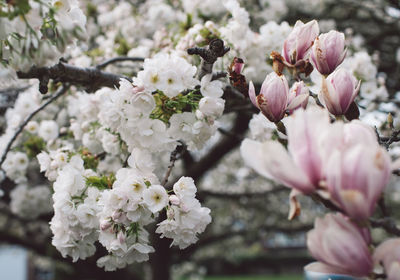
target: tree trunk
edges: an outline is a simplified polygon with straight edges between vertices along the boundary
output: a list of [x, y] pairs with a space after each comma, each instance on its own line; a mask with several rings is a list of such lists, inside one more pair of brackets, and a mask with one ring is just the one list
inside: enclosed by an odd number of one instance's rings
[[[170, 247], [171, 240], [164, 238], [160, 238], [160, 236], [155, 233], [155, 228], [150, 231], [151, 233], [151, 243], [155, 250], [155, 252], [150, 255], [151, 277], [152, 280], [170, 280], [170, 270], [172, 263], [171, 259], [172, 257], [172, 251]], [[165, 212], [159, 216], [158, 223], [166, 218]]]

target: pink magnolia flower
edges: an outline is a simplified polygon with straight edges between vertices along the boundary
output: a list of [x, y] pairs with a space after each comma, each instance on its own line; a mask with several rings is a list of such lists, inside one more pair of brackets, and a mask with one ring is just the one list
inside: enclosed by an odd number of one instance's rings
[[394, 239], [389, 239], [380, 244], [376, 249], [373, 256], [374, 262], [377, 264], [383, 264], [385, 271], [388, 280], [400, 280], [400, 238], [396, 238]]
[[308, 103], [309, 90], [307, 86], [305, 85], [303, 81], [301, 81], [293, 84], [289, 91], [288, 102], [287, 109], [291, 111], [292, 112], [297, 109], [301, 107], [305, 109]]
[[329, 270], [330, 266], [334, 274], [338, 271], [351, 276], [366, 276], [370, 274], [373, 268], [373, 264], [372, 257], [369, 250], [369, 246], [371, 239], [368, 229], [361, 229], [342, 214], [339, 213], [335, 214], [327, 214], [323, 219], [317, 218], [315, 222], [314, 229], [307, 233], [307, 246], [312, 256], [325, 265], [325, 270]]
[[330, 126], [329, 114], [324, 110], [314, 107], [305, 111], [301, 108], [295, 111], [292, 117], [288, 118], [285, 124], [288, 138], [288, 151], [279, 143], [275, 141], [269, 141], [262, 143], [248, 139], [244, 140], [241, 146], [241, 153], [246, 164], [253, 168], [260, 174], [264, 176], [278, 181], [305, 194], [311, 193], [317, 189], [324, 178], [323, 173], [323, 164], [332, 149], [326, 149], [326, 147], [333, 147], [339, 143], [340, 135], [327, 137]]
[[262, 85], [260, 94], [256, 97], [254, 85], [251, 81], [249, 85], [249, 96], [254, 106], [260, 109], [263, 114], [272, 122], [278, 122], [284, 117], [286, 110], [292, 111], [302, 106], [304, 109], [308, 102], [309, 91], [303, 82], [296, 82], [289, 91], [287, 80], [283, 75], [278, 76], [275, 72], [271, 72], [265, 79]]
[[286, 61], [290, 64], [295, 65], [298, 61], [306, 59], [310, 49], [315, 39], [319, 33], [319, 27], [317, 21], [313, 20], [305, 24], [301, 21], [297, 21], [292, 31], [284, 42], [282, 53], [282, 55]]
[[289, 92], [289, 87], [286, 79], [284, 75], [278, 76], [274, 71], [266, 76], [261, 88], [260, 93], [257, 97], [256, 95], [254, 86], [252, 82], [250, 82], [249, 87], [249, 95], [250, 99], [255, 106], [260, 109], [265, 116], [272, 122], [278, 122], [284, 117], [287, 105], [288, 96]]
[[[343, 149], [336, 149], [332, 153], [326, 165], [325, 171], [326, 175], [326, 183], [329, 191], [333, 199], [347, 215], [355, 219], [365, 220], [372, 215], [376, 205], [376, 203], [389, 180], [391, 172], [391, 160], [386, 150], [379, 146], [376, 140], [373, 130], [358, 122], [354, 122], [344, 125], [344, 127], [349, 126], [344, 132], [343, 142], [349, 142], [344, 144]], [[357, 138], [351, 135], [360, 134]]]
[[323, 75], [328, 75], [334, 71], [343, 61], [346, 55], [345, 44], [345, 38], [343, 33], [333, 30], [329, 32], [319, 35], [315, 40], [311, 50], [310, 59], [315, 68]]
[[319, 97], [320, 101], [325, 105], [329, 112], [335, 115], [342, 115], [346, 113], [358, 93], [360, 86], [360, 80], [359, 83], [351, 73], [344, 69], [339, 68], [329, 75], [326, 79], [324, 77], [322, 83], [322, 88]]

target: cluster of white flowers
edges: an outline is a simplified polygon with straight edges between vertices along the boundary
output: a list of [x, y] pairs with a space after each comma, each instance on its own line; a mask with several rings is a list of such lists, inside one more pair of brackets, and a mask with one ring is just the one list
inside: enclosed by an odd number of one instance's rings
[[265, 141], [271, 139], [274, 131], [276, 130], [276, 126], [272, 123], [266, 121], [266, 117], [260, 112], [259, 114], [254, 114], [252, 118], [249, 123], [249, 127], [251, 139], [261, 141]]
[[183, 90], [194, 87], [198, 82], [194, 77], [196, 71], [196, 67], [188, 63], [185, 59], [173, 54], [169, 55], [170, 54], [159, 53], [151, 59], [146, 59], [143, 65], [144, 70], [139, 72], [136, 78], [133, 79], [135, 85], [142, 87], [148, 92], [152, 92], [156, 90], [161, 90], [167, 96], [171, 98], [176, 96]]
[[106, 90], [97, 92], [96, 95], [100, 95], [101, 101], [98, 117], [100, 124], [122, 139], [127, 145], [129, 151], [131, 151], [136, 147], [147, 149], [154, 151], [164, 151], [173, 150], [174, 146], [172, 140], [168, 137], [166, 124], [162, 120], [150, 118], [150, 115], [156, 106], [154, 98], [150, 92], [142, 91], [125, 80], [121, 80], [120, 89], [115, 91]]
[[0, 136], [0, 154], [3, 154], [5, 148], [7, 144], [15, 132], [18, 127], [30, 113], [38, 107], [40, 103], [40, 94], [37, 89], [36, 86], [32, 86], [23, 92], [19, 94], [14, 106], [6, 111], [5, 118], [7, 125], [7, 127], [4, 134]]
[[231, 13], [232, 17], [228, 22], [227, 25], [220, 28], [221, 36], [229, 42], [231, 42], [235, 45], [235, 49], [239, 51], [239, 52], [243, 51], [249, 47], [252, 41], [254, 34], [249, 27], [250, 19], [248, 12], [244, 8], [240, 7], [240, 5], [237, 0], [229, 0], [224, 2], [224, 5], [229, 12]]
[[259, 2], [262, 9], [261, 8], [257, 14], [256, 12], [256, 17], [261, 20], [266, 20], [264, 19], [273, 20], [278, 20], [284, 15], [287, 13], [288, 9], [287, 5], [285, 1], [277, 0], [260, 0]]
[[[214, 121], [221, 116], [224, 108], [224, 101], [221, 97], [223, 92], [221, 81], [211, 81], [211, 74], [202, 78], [200, 91], [202, 95], [201, 100], [193, 101], [198, 103], [198, 110], [190, 112], [177, 112], [170, 117], [167, 123], [150, 115], [156, 107], [156, 101], [152, 93], [165, 94], [166, 98], [176, 98], [185, 89], [190, 89], [200, 82], [194, 78], [196, 67], [192, 66], [184, 59], [174, 54], [160, 54], [151, 59], [146, 59], [143, 70], [133, 79], [135, 86], [125, 80], [121, 80], [119, 90], [101, 90], [96, 93], [97, 100], [100, 100], [98, 117], [100, 124], [113, 133], [102, 141], [104, 150], [110, 153], [112, 148], [106, 146], [117, 142], [114, 135], [118, 135], [127, 145], [130, 152], [136, 147], [153, 151], [172, 151], [177, 144], [177, 140], [185, 141], [190, 150], [200, 149], [204, 144], [216, 131], [216, 125]], [[104, 139], [104, 131], [102, 138], [98, 137], [99, 130], [97, 130], [95, 139]], [[113, 136], [115, 141], [109, 141]]]
[[372, 57], [365, 51], [361, 51], [355, 53], [349, 57], [343, 62], [343, 66], [351, 70], [356, 77], [363, 80], [360, 91], [361, 95], [366, 99], [370, 100], [374, 100], [378, 99], [383, 100], [387, 98], [388, 94], [387, 90], [385, 86], [385, 79], [377, 77], [378, 72], [377, 67], [374, 63]]
[[26, 175], [26, 171], [28, 167], [29, 164], [28, 157], [25, 153], [21, 152], [9, 152], [6, 159], [2, 165], [1, 167], [5, 172], [7, 177], [17, 183], [22, 183], [27, 181]]
[[181, 249], [183, 249], [194, 243], [196, 243], [198, 239], [197, 235], [205, 230], [206, 226], [211, 222], [210, 209], [201, 206], [199, 202], [195, 197], [197, 189], [191, 177], [182, 177], [174, 184], [173, 188], [175, 195], [171, 195], [169, 199], [171, 203], [167, 211], [167, 219], [158, 224], [156, 232], [161, 234], [161, 237], [165, 237], [173, 239], [172, 245], [177, 245]]
[[10, 193], [11, 200], [10, 205], [11, 211], [15, 214], [24, 218], [25, 219], [34, 219], [39, 216], [43, 214], [51, 213], [53, 209], [52, 204], [48, 203], [51, 199], [51, 193], [49, 187], [42, 185], [33, 187], [29, 187], [25, 184], [20, 184], [15, 187]]
[[98, 239], [98, 232], [99, 224], [97, 216], [99, 209], [98, 201], [100, 194], [99, 189], [92, 187], [88, 187], [85, 182], [85, 177], [93, 176], [97, 175], [92, 170], [84, 169], [83, 162], [79, 155], [74, 155], [70, 160], [59, 172], [56, 180], [53, 185], [54, 192], [53, 196], [54, 206], [54, 216], [50, 223], [50, 227], [53, 233], [52, 243], [64, 257], [71, 256], [73, 260], [84, 259], [94, 254], [95, 250], [94, 242]]
[[[181, 215], [179, 219], [183, 224], [179, 224], [176, 216], [176, 234], [185, 232], [185, 237], [178, 243], [180, 247], [186, 247], [197, 240], [196, 235], [204, 231], [205, 227], [211, 220], [209, 214], [210, 210], [201, 206], [195, 197], [196, 188], [191, 178], [182, 179], [174, 185], [175, 195], [169, 196], [165, 188], [159, 184], [158, 178], [153, 174], [154, 166], [149, 153], [136, 147], [127, 161], [129, 167], [121, 168], [116, 172], [115, 181], [109, 178], [106, 186], [93, 183], [106, 177], [101, 177], [91, 169], [85, 169], [83, 159], [78, 155], [74, 155], [68, 160], [69, 152], [61, 150], [37, 155], [41, 160], [42, 167], [47, 166], [57, 174], [56, 180], [53, 185], [54, 216], [50, 224], [53, 235], [53, 245], [60, 251], [63, 256], [71, 256], [74, 261], [88, 257], [94, 254], [95, 250], [94, 242], [98, 240], [107, 250], [108, 254], [98, 259], [97, 265], [108, 271], [122, 268], [131, 263], [147, 261], [150, 253], [154, 252], [154, 248], [149, 244], [149, 234], [145, 227], [154, 221], [160, 211], [176, 208], [176, 215]], [[66, 159], [59, 162], [60, 157]], [[163, 232], [165, 236], [173, 236]], [[175, 201], [179, 196], [180, 202]]]
[[[3, 17], [0, 20], [0, 38], [2, 59], [7, 59], [10, 65], [17, 69], [23, 69], [35, 64], [38, 66], [55, 63], [61, 57], [61, 53], [64, 49], [67, 43], [73, 43], [72, 37], [76, 37], [80, 38], [85, 32], [86, 17], [80, 8], [77, 0], [67, 0], [37, 1], [29, 0], [31, 1], [18, 2], [0, 7], [1, 12], [6, 12], [8, 8], [18, 13], [11, 20]], [[46, 26], [46, 21], [53, 21], [57, 24], [53, 27], [59, 32], [57, 36], [51, 33], [49, 26]], [[57, 44], [53, 44], [55, 40], [58, 40]], [[50, 34], [42, 34], [47, 31]]]
[[226, 11], [223, 5], [223, 1], [203, 0], [183, 0], [182, 3], [183, 8], [186, 13], [193, 14], [200, 13], [207, 16], [223, 14], [222, 13]]
[[[98, 260], [98, 265], [102, 267], [104, 266], [106, 271], [114, 270], [123, 267], [134, 262], [140, 262], [147, 261], [149, 257], [148, 254], [155, 251], [149, 244], [148, 232], [143, 227], [154, 221], [153, 216], [167, 205], [168, 201], [168, 196], [164, 187], [152, 183], [156, 183], [157, 179], [153, 176], [144, 178], [142, 173], [136, 168], [121, 168], [116, 175], [116, 180], [113, 185], [111, 190], [107, 190], [103, 191], [99, 201], [102, 209], [99, 213], [100, 229], [99, 241], [108, 251], [109, 255], [105, 256]], [[130, 163], [133, 164], [133, 158], [130, 158]]]
[[44, 151], [43, 151], [37, 155], [37, 159], [39, 163], [40, 167], [40, 172], [45, 172], [45, 176], [46, 176], [48, 180], [53, 181], [57, 180], [58, 172], [60, 170], [67, 164], [68, 160], [68, 152], [69, 152], [67, 148], [61, 148], [56, 150], [52, 150], [48, 153]]

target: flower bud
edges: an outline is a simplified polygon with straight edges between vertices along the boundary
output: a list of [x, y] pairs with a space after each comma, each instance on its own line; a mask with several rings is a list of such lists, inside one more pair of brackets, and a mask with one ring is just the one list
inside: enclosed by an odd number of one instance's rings
[[373, 270], [373, 264], [368, 245], [371, 241], [369, 232], [358, 227], [343, 215], [339, 214], [327, 214], [323, 219], [319, 218], [316, 219], [314, 229], [307, 233], [307, 246], [312, 256], [327, 266], [325, 267], [331, 267], [333, 272], [339, 271], [344, 272], [348, 275], [353, 276], [366, 276]]
[[171, 204], [175, 205], [179, 205], [180, 203], [180, 199], [175, 195], [170, 195], [169, 198], [169, 202], [170, 200]]
[[263, 114], [272, 122], [278, 122], [284, 117], [286, 109], [289, 92], [288, 84], [286, 79], [284, 75], [279, 76], [274, 72], [273, 72], [266, 76], [261, 88], [260, 94], [256, 97], [254, 85], [250, 81], [249, 90], [249, 96], [252, 102], [256, 107], [260, 109]]
[[339, 68], [331, 74], [326, 78], [322, 78], [322, 88], [319, 97], [320, 101], [325, 105], [329, 112], [335, 115], [344, 115], [347, 111], [358, 93], [360, 86], [360, 82], [357, 83], [356, 79], [351, 73], [344, 69]]
[[102, 231], [106, 231], [108, 229], [112, 226], [112, 223], [110, 221], [106, 220], [104, 222], [103, 220], [100, 224], [100, 228]]
[[308, 103], [309, 90], [307, 86], [305, 85], [303, 81], [299, 82], [297, 82], [293, 84], [293, 85], [290, 89], [288, 97], [288, 102], [287, 109], [291, 111], [293, 111], [301, 107], [305, 109]]
[[122, 215], [122, 211], [117, 210], [115, 211], [114, 211], [112, 215], [112, 219], [115, 221], [118, 221], [119, 217], [120, 219]]
[[241, 74], [241, 70], [242, 71], [244, 66], [244, 62], [243, 59], [236, 57], [235, 57], [233, 61], [232, 70], [237, 74]]
[[295, 65], [299, 61], [307, 58], [310, 49], [315, 39], [319, 33], [319, 27], [317, 21], [313, 20], [305, 24], [301, 21], [297, 21], [292, 31], [284, 42], [282, 53], [282, 55], [289, 64]]
[[373, 256], [375, 264], [382, 264], [384, 268], [388, 280], [398, 280], [400, 275], [400, 238], [396, 238], [394, 239], [389, 239], [385, 241], [377, 247]]
[[223, 112], [225, 104], [225, 100], [221, 98], [218, 98], [205, 96], [200, 100], [199, 105], [199, 111], [204, 115], [210, 117], [217, 118], [221, 116]]
[[315, 40], [311, 52], [310, 56], [312, 64], [320, 73], [324, 75], [328, 75], [334, 71], [343, 61], [346, 54], [346, 50], [344, 49], [345, 43], [345, 38], [343, 33], [337, 31], [331, 30], [333, 31], [319, 35]]
[[124, 234], [122, 231], [119, 231], [117, 237], [120, 244], [123, 244], [125, 242], [126, 238], [125, 232]]

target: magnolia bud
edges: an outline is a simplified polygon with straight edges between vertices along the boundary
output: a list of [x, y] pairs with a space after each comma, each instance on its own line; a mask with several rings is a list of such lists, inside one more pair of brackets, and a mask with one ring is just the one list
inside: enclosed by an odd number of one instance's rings
[[254, 85], [250, 81], [249, 90], [249, 96], [252, 102], [256, 107], [260, 109], [263, 114], [272, 122], [278, 122], [284, 117], [288, 100], [289, 90], [288, 84], [286, 79], [284, 75], [279, 76], [274, 72], [273, 72], [266, 76], [261, 88], [260, 94], [256, 97]]
[[317, 21], [313, 20], [305, 24], [301, 21], [297, 21], [292, 31], [284, 42], [282, 53], [282, 55], [289, 64], [295, 65], [299, 61], [307, 58], [307, 56], [312, 45], [319, 32], [319, 27]]
[[351, 222], [345, 215], [339, 214], [327, 214], [323, 219], [319, 218], [316, 219], [314, 229], [307, 233], [307, 246], [312, 256], [321, 262], [325, 264], [327, 268], [331, 267], [332, 272], [342, 271], [351, 276], [367, 276], [373, 270], [373, 264], [369, 249], [370, 235], [368, 231], [360, 229], [357, 225]]
[[243, 59], [236, 57], [235, 57], [233, 61], [233, 65], [232, 70], [237, 74], [241, 74], [241, 70], [242, 72], [244, 65], [244, 63]]
[[328, 33], [322, 34], [315, 39], [310, 55], [311, 61], [315, 68], [323, 75], [327, 75], [333, 72], [336, 68], [336, 67], [342, 63], [344, 59], [346, 54], [346, 50], [344, 48], [345, 44], [345, 38], [343, 33], [332, 30]]
[[329, 75], [326, 79], [322, 78], [322, 88], [320, 93], [319, 98], [324, 104], [330, 113], [337, 115], [344, 115], [347, 111], [358, 93], [360, 86], [360, 82], [357, 83], [356, 79], [351, 73], [344, 69], [338, 69]]
[[400, 275], [400, 237], [395, 239], [389, 239], [385, 241], [377, 247], [373, 256], [374, 260], [376, 264], [382, 264], [384, 268], [387, 279], [392, 280], [398, 280]]
[[309, 90], [307, 86], [305, 85], [303, 81], [299, 82], [294, 83], [289, 92], [287, 109], [291, 111], [292, 111], [301, 107], [305, 109], [308, 103]]

